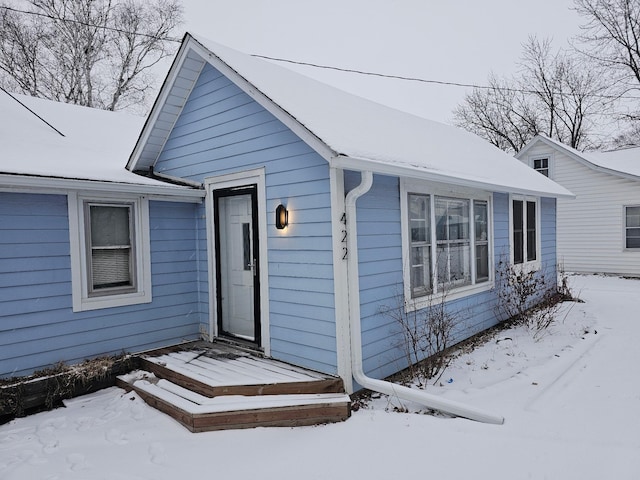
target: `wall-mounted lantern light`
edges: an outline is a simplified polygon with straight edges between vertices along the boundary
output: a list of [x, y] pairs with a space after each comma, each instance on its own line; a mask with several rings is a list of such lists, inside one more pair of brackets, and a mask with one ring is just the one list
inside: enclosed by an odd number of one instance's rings
[[281, 204], [277, 206], [275, 213], [276, 217], [275, 220], [275, 224], [277, 229], [284, 229], [288, 224], [288, 211], [284, 205]]

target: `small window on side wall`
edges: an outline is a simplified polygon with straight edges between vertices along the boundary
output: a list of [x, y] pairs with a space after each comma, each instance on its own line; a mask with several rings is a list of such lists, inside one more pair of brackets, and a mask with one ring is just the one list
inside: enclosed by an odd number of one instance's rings
[[545, 176], [549, 177], [549, 159], [547, 158], [540, 158], [538, 159], [534, 159], [533, 162], [533, 168], [537, 171]]
[[143, 197], [104, 198], [86, 197], [71, 193], [68, 197], [72, 282], [73, 311], [90, 310], [151, 302], [151, 281], [148, 200]]
[[512, 260], [514, 265], [537, 262], [539, 260], [538, 245], [538, 203], [535, 199], [513, 198], [511, 206], [511, 228], [512, 250]]
[[85, 218], [85, 236], [87, 243], [87, 260], [88, 292], [90, 296], [131, 292], [136, 291], [136, 281], [135, 268], [136, 262], [133, 238], [134, 226], [134, 212], [132, 204], [105, 204], [85, 202], [84, 208]]
[[625, 206], [625, 249], [640, 249], [640, 206]]

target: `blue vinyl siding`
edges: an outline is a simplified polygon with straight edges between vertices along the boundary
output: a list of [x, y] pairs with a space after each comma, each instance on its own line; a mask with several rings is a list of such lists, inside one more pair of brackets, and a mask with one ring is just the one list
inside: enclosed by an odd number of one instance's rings
[[[200, 182], [208, 177], [265, 167], [268, 233], [260, 241], [268, 243], [269, 308], [271, 351], [273, 357], [329, 373], [337, 372], [333, 278], [329, 170], [328, 163], [283, 124], [208, 63], [203, 69], [154, 167], [159, 172]], [[281, 203], [285, 204], [290, 212], [290, 226], [284, 231], [276, 230], [274, 224], [275, 207]], [[203, 267], [200, 272], [199, 291], [203, 305], [208, 302], [208, 275]], [[203, 225], [199, 230], [199, 242], [205, 242], [206, 232]], [[206, 255], [201, 260], [206, 267]]]
[[[372, 189], [357, 201], [361, 316], [362, 320], [363, 358], [365, 373], [376, 378], [384, 378], [406, 367], [406, 356], [401, 346], [403, 340], [398, 323], [381, 311], [396, 307], [403, 302], [403, 287], [399, 183], [397, 178], [375, 175]], [[447, 310], [459, 318], [454, 334], [454, 342], [458, 342], [498, 323], [495, 311], [495, 292], [490, 290], [447, 302]], [[494, 256], [495, 262], [504, 252], [509, 253], [509, 195], [495, 193], [492, 200]], [[348, 171], [345, 178], [346, 191], [359, 182], [359, 175]], [[543, 225], [552, 222], [547, 203], [543, 203]], [[550, 244], [543, 227], [543, 241], [552, 249]]]
[[153, 303], [81, 312], [72, 312], [69, 228], [67, 216], [67, 198], [63, 195], [42, 195], [15, 193], [0, 193], [0, 377], [24, 375], [62, 361], [74, 363], [90, 357], [136, 351], [173, 344], [182, 340], [198, 338], [198, 326], [202, 313], [198, 299], [197, 279], [199, 266], [196, 260], [196, 205], [164, 202], [150, 202], [150, 233], [152, 269]]

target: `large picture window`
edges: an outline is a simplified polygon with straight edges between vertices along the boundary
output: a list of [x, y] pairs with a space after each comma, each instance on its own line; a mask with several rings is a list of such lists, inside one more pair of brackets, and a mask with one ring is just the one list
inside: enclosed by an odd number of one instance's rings
[[151, 302], [151, 271], [150, 267], [148, 202], [146, 198], [138, 196], [125, 196], [86, 197], [71, 193], [68, 197], [70, 230], [73, 310], [80, 311], [143, 303]]
[[448, 292], [454, 289], [472, 288], [475, 284], [481, 284], [490, 280], [489, 269], [490, 234], [488, 200], [409, 192], [407, 194], [408, 260], [408, 294], [414, 299], [436, 293]]
[[640, 249], [640, 206], [625, 206], [625, 249]]
[[435, 197], [436, 246], [437, 283], [448, 287], [466, 285], [471, 283], [471, 257], [470, 228], [469, 221], [470, 201], [466, 199], [459, 199], [439, 197]]

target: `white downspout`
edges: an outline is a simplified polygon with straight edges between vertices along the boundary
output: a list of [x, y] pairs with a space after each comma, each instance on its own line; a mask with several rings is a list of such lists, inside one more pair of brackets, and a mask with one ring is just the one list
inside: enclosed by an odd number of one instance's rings
[[360, 306], [358, 257], [356, 219], [356, 200], [369, 191], [373, 183], [373, 174], [369, 171], [362, 171], [361, 176], [361, 183], [347, 194], [345, 201], [345, 209], [347, 225], [347, 270], [349, 317], [351, 344], [352, 373], [354, 380], [364, 388], [423, 405], [428, 408], [444, 412], [456, 416], [462, 417], [481, 422], [495, 424], [504, 424], [504, 418], [466, 405], [424, 392], [423, 390], [413, 389], [386, 381], [371, 378], [365, 375], [363, 369]]

